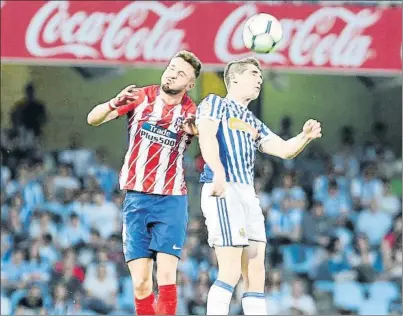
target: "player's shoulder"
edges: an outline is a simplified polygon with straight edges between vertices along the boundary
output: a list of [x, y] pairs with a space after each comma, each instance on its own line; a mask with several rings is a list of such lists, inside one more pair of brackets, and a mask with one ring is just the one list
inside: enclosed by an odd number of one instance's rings
[[203, 107], [212, 107], [216, 108], [217, 107], [222, 107], [227, 105], [227, 100], [219, 95], [211, 93], [212, 94], [209, 94], [201, 101], [200, 106]]
[[144, 92], [147, 97], [148, 100], [150, 101], [155, 100], [156, 97], [158, 93], [159, 86], [157, 85], [148, 85], [150, 86], [145, 86], [141, 88]]

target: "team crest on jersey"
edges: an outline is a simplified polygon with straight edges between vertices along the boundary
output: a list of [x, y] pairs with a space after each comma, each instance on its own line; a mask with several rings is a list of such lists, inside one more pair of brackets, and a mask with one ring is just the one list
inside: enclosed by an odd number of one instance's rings
[[185, 117], [181, 116], [177, 118], [174, 124], [174, 128], [177, 132], [178, 131], [181, 129], [184, 119], [184, 118]]
[[244, 228], [241, 228], [239, 232], [240, 236], [242, 237], [246, 237], [246, 233]]
[[257, 139], [256, 138], [258, 134], [257, 130], [247, 123], [240, 119], [236, 118], [230, 118], [228, 124], [230, 129], [243, 131], [248, 133], [252, 135], [253, 139]]

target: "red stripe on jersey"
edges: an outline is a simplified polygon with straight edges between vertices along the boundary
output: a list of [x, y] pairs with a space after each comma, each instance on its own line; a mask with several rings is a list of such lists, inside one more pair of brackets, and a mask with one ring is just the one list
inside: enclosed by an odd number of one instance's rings
[[[184, 182], [184, 173], [178, 174], [177, 173], [178, 164], [182, 161], [178, 160], [184, 158], [179, 156], [184, 153], [179, 153], [179, 148], [170, 154], [169, 162], [168, 165], [169, 167], [166, 173], [165, 178], [164, 185], [163, 194], [168, 194], [174, 190], [175, 181], [177, 176], [183, 177], [183, 182]], [[195, 115], [196, 111], [196, 107], [192, 100], [187, 96], [184, 100], [184, 104], [180, 115]], [[186, 184], [182, 183], [182, 187], [181, 190], [182, 194], [187, 194], [187, 189]], [[180, 142], [178, 144], [178, 148], [181, 142], [183, 137], [187, 137], [185, 133], [181, 132]], [[190, 143], [190, 137], [188, 142]]]
[[154, 99], [149, 98], [153, 96], [151, 92], [147, 101], [149, 104], [143, 112], [138, 124], [133, 141], [134, 145], [132, 151], [130, 155], [129, 163], [129, 172], [128, 177], [125, 184], [125, 189], [130, 189], [130, 184], [135, 183], [136, 177], [136, 161], [139, 154], [140, 147], [142, 139], [141, 134], [141, 129], [142, 125], [147, 119], [148, 115], [152, 113], [154, 109], [155, 101], [155, 93], [154, 95]]
[[[143, 187], [147, 188], [148, 191], [153, 191], [154, 189], [157, 171], [158, 169], [160, 157], [159, 153], [162, 151], [163, 147], [161, 145], [153, 144], [148, 153], [147, 164], [149, 164], [150, 168], [146, 168], [147, 173], [145, 173]], [[174, 113], [175, 106], [164, 105], [162, 113], [161, 118], [157, 123], [157, 125], [168, 127], [171, 123]]]
[[[185, 148], [179, 149], [179, 145], [191, 138], [180, 130], [176, 132], [178, 137], [175, 145], [170, 150], [167, 156], [168, 161], [161, 161], [161, 153], [164, 148], [160, 143], [152, 142], [148, 148], [143, 148], [144, 152], [139, 153], [143, 139], [140, 133], [144, 122], [151, 120], [152, 113], [161, 110], [154, 107], [159, 91], [159, 86], [150, 86], [144, 88], [149, 103], [142, 113], [140, 122], [131, 121], [131, 125], [136, 125], [135, 137], [132, 137], [128, 165], [128, 175], [127, 179], [122, 179], [122, 189], [130, 190], [134, 190], [136, 183], [136, 177], [140, 176], [145, 178], [137, 179], [137, 184], [141, 182], [141, 186], [135, 189], [141, 192], [170, 195], [175, 194], [187, 194], [187, 189], [184, 180], [184, 174], [183, 169], [178, 170], [178, 165], [183, 163], [183, 154]], [[183, 120], [188, 115], [195, 114], [196, 110], [196, 106], [190, 98], [185, 95], [181, 102], [181, 105], [165, 105], [162, 109], [161, 118], [156, 122], [154, 121], [150, 123], [167, 129], [173, 124], [177, 117], [174, 118], [175, 109], [179, 106], [181, 107], [180, 116]], [[140, 155], [142, 159], [146, 158], [140, 154], [143, 154], [147, 155], [147, 159], [139, 166], [138, 160]], [[166, 181], [157, 190], [156, 185], [162, 179]], [[160, 178], [156, 179], [158, 170], [163, 171]], [[180, 181], [177, 188], [174, 188], [175, 181]], [[160, 168], [162, 164], [167, 166], [165, 171]], [[135, 168], [142, 168], [138, 172]], [[186, 142], [186, 146], [191, 142]]]

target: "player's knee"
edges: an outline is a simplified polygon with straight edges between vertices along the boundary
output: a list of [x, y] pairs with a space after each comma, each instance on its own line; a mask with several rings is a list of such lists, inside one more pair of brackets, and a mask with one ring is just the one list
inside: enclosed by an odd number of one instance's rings
[[169, 269], [164, 268], [160, 269], [157, 269], [157, 281], [159, 285], [173, 284], [176, 283], [176, 269]]
[[142, 278], [138, 278], [135, 280], [134, 281], [134, 285], [135, 293], [136, 297], [144, 297], [148, 295], [152, 292], [152, 280], [149, 276]]
[[235, 286], [238, 282], [241, 276], [241, 270], [240, 266], [233, 266], [235, 267], [221, 268], [219, 269], [218, 278], [220, 280], [232, 286]]

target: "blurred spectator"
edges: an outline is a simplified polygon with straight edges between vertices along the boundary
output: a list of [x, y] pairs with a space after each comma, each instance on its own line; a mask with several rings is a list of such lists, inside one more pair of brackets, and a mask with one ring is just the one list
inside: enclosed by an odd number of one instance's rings
[[287, 173], [282, 176], [282, 187], [275, 187], [272, 191], [272, 202], [275, 207], [279, 207], [281, 203], [287, 195], [291, 199], [292, 203], [292, 207], [299, 208], [303, 208], [304, 204], [302, 201], [304, 201], [306, 197], [305, 193], [302, 188], [295, 184], [295, 174], [291, 173]]
[[293, 137], [294, 136], [292, 132], [292, 121], [291, 117], [287, 116], [284, 116], [281, 121], [280, 126], [280, 130], [278, 135], [285, 140], [287, 140]]
[[388, 180], [384, 180], [382, 193], [380, 196], [378, 201], [380, 210], [387, 213], [391, 215], [396, 215], [401, 209], [401, 202], [397, 196], [393, 193], [390, 181]]
[[93, 205], [91, 210], [88, 214], [89, 221], [91, 226], [99, 231], [102, 237], [103, 238], [107, 238], [115, 232], [120, 231], [121, 227], [119, 220], [119, 211], [113, 202], [106, 201], [105, 194], [101, 191], [96, 191], [93, 196], [94, 205]]
[[377, 253], [370, 249], [366, 235], [359, 235], [355, 237], [352, 249], [348, 257], [349, 265], [356, 270], [357, 274], [357, 281], [366, 283], [374, 282], [376, 277], [375, 265], [377, 258]]
[[295, 309], [301, 313], [300, 315], [316, 315], [316, 306], [313, 298], [309, 295], [305, 293], [305, 285], [301, 279], [295, 279], [292, 284], [291, 294], [285, 296], [282, 302], [282, 305], [285, 313], [292, 313], [291, 309]]
[[65, 284], [61, 283], [57, 283], [53, 289], [52, 297], [53, 301], [52, 307], [50, 311], [49, 312], [50, 315], [68, 315], [71, 310], [72, 306], [72, 301], [68, 296], [68, 291]]
[[90, 149], [82, 147], [82, 139], [81, 134], [77, 133], [70, 136], [70, 143], [67, 149], [60, 151], [58, 158], [59, 162], [65, 165], [71, 165], [75, 175], [80, 178], [84, 177], [88, 172], [94, 158], [94, 153]]
[[49, 282], [50, 278], [50, 273], [51, 267], [48, 260], [40, 256], [40, 244], [39, 240], [34, 240], [33, 242], [27, 250], [26, 259], [27, 257], [27, 267], [23, 275], [23, 280], [29, 284], [35, 283], [44, 285], [45, 283]]
[[[34, 239], [34, 238], [38, 238], [44, 235], [44, 234], [48, 234], [52, 237], [53, 241], [56, 238], [57, 234], [57, 228], [55, 224], [52, 220], [51, 214], [48, 212], [44, 212], [39, 214], [38, 215], [38, 216], [34, 216], [34, 218], [30, 225], [29, 232], [30, 237]], [[39, 220], [38, 219], [39, 216]]]
[[46, 110], [44, 104], [36, 99], [34, 84], [30, 83], [25, 86], [25, 97], [21, 100], [16, 103], [12, 112], [11, 113], [11, 120], [14, 126], [21, 126], [34, 133], [35, 136], [42, 136], [42, 129], [47, 119], [47, 115]]
[[18, 301], [16, 310], [15, 315], [46, 315], [46, 311], [44, 307], [44, 300], [41, 291], [40, 287], [36, 286], [37, 285], [32, 285], [29, 289], [27, 294]]
[[86, 292], [86, 295], [90, 302], [91, 308], [92, 309], [103, 314], [105, 314], [111, 311], [116, 303], [117, 292], [118, 290], [118, 285], [116, 277], [113, 275], [108, 274], [105, 264], [98, 264], [95, 274], [88, 274], [86, 277], [83, 285]]
[[81, 186], [79, 182], [74, 176], [71, 169], [71, 166], [67, 164], [59, 164], [58, 172], [57, 174], [53, 176], [53, 190], [55, 194], [58, 194], [61, 190], [66, 189], [78, 190]]
[[326, 216], [332, 218], [336, 218], [344, 215], [344, 216], [348, 214], [351, 208], [350, 204], [346, 197], [340, 192], [338, 184], [336, 180], [330, 180], [328, 187], [328, 193], [323, 202], [324, 207]]
[[10, 261], [2, 262], [1, 269], [1, 286], [8, 292], [12, 291], [19, 288], [24, 288], [25, 284], [23, 281], [23, 276], [27, 268], [27, 264], [25, 260], [23, 250], [19, 249], [14, 249]]
[[310, 212], [304, 212], [302, 219], [301, 228], [301, 242], [306, 244], [313, 245], [319, 245], [325, 248], [329, 243], [329, 238], [333, 228], [334, 219], [328, 217], [325, 213], [323, 205], [321, 202], [315, 202], [312, 207]]
[[77, 214], [73, 213], [70, 216], [70, 220], [62, 230], [58, 239], [61, 247], [66, 248], [76, 246], [88, 242], [89, 238], [89, 233], [88, 228], [81, 223], [79, 218]]
[[365, 234], [368, 238], [369, 242], [371, 246], [379, 246], [383, 238], [391, 227], [392, 223], [391, 217], [389, 214], [381, 212], [379, 208], [377, 200], [373, 199], [368, 209], [362, 211], [359, 215], [357, 221], [357, 231]]
[[382, 194], [383, 190], [383, 186], [381, 180], [375, 176], [376, 172], [375, 165], [371, 164], [364, 168], [364, 173], [363, 177], [357, 177], [352, 180], [351, 185], [351, 194], [355, 205], [365, 208], [369, 206], [372, 200], [379, 198]]
[[5, 296], [3, 292], [1, 292], [0, 312], [0, 315], [10, 315], [11, 313], [11, 303], [10, 299]]
[[111, 168], [105, 164], [106, 149], [101, 148], [96, 151], [96, 157], [95, 161], [88, 170], [88, 175], [94, 177], [98, 183], [98, 184], [101, 189], [105, 194], [107, 199], [111, 201], [112, 194], [117, 186], [118, 180], [118, 176], [116, 172]]

